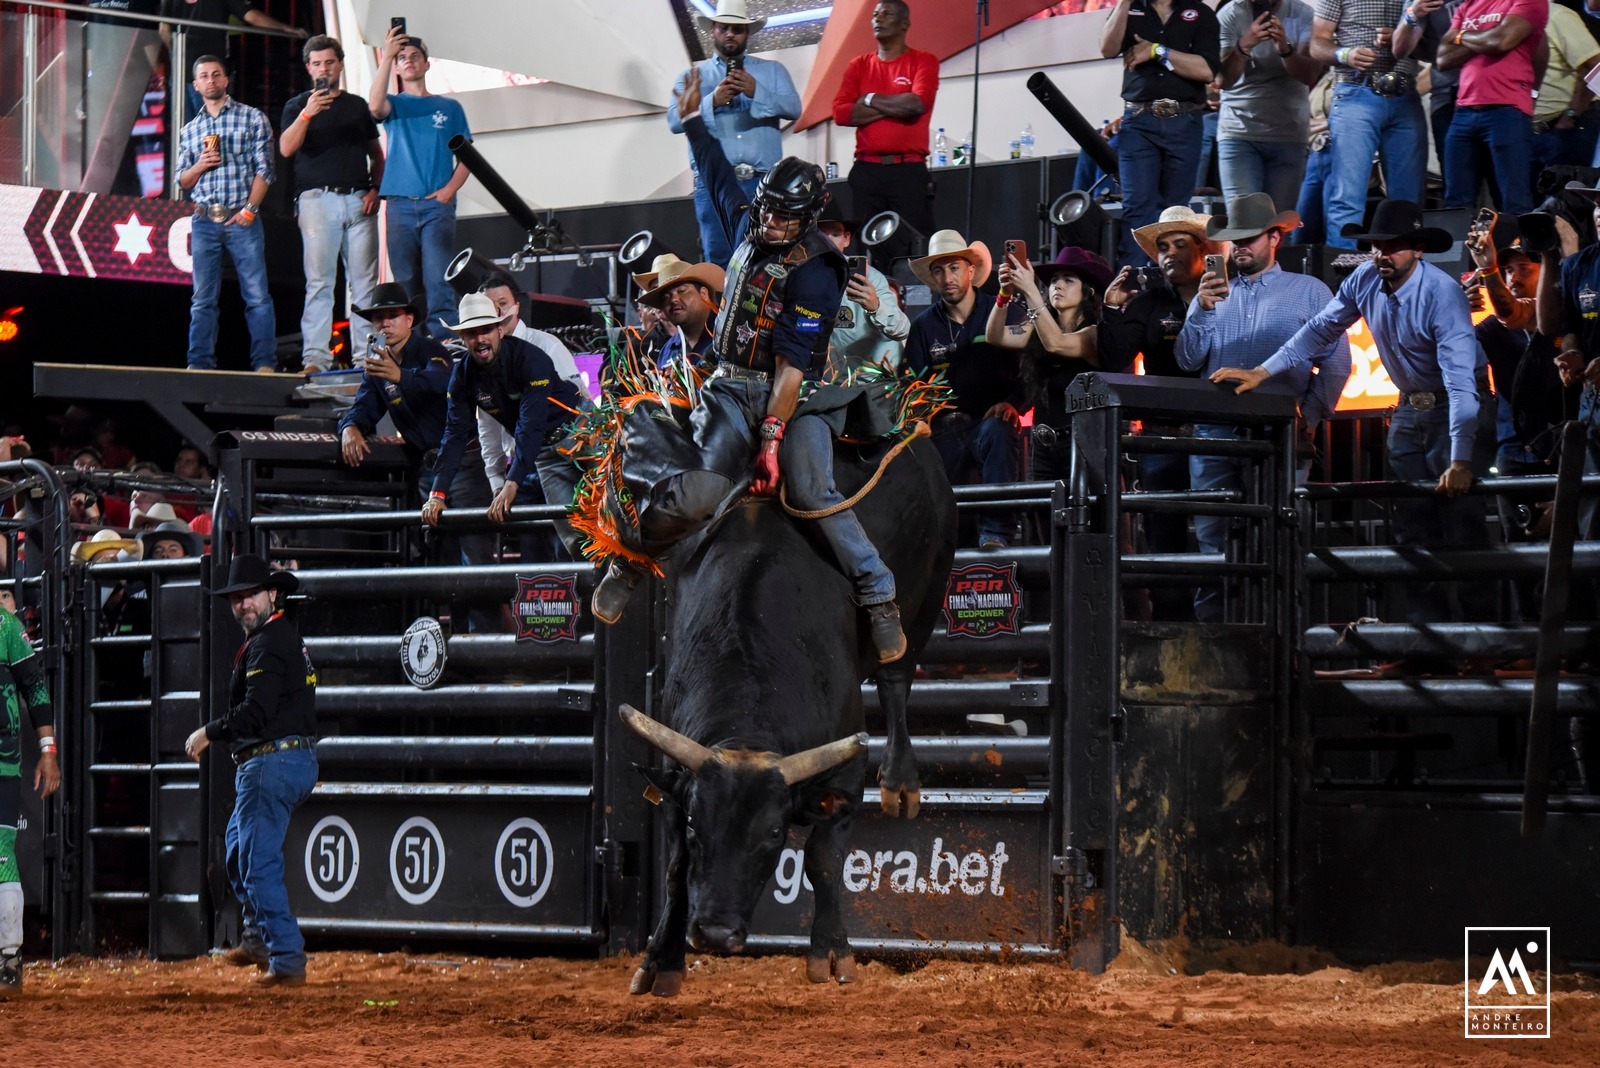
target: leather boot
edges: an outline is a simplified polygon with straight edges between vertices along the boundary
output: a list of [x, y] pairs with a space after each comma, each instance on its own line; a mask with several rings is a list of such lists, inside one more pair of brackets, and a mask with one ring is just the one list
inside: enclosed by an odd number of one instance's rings
[[608, 625], [616, 624], [621, 617], [635, 588], [644, 576], [643, 572], [633, 565], [614, 557], [601, 581], [594, 589], [591, 600], [591, 610], [597, 620]]
[[880, 664], [892, 662], [904, 656], [907, 649], [907, 641], [902, 629], [899, 609], [894, 601], [868, 606], [867, 611], [871, 636], [876, 648]]
[[0, 1001], [21, 994], [23, 975], [22, 959], [19, 953], [0, 955]]
[[247, 935], [240, 943], [224, 952], [221, 958], [228, 964], [243, 967], [253, 966], [259, 969], [267, 969], [269, 962], [269, 953], [264, 943], [257, 938], [253, 938]]

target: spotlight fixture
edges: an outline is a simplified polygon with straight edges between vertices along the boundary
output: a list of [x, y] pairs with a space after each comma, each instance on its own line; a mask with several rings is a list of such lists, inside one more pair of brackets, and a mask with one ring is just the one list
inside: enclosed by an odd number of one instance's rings
[[1062, 246], [1076, 246], [1096, 252], [1109, 260], [1114, 260], [1114, 254], [1108, 255], [1108, 240], [1112, 250], [1115, 246], [1115, 232], [1105, 211], [1087, 191], [1076, 190], [1061, 194], [1049, 207], [1045, 217], [1054, 229], [1058, 251]]
[[458, 297], [477, 292], [489, 275], [499, 270], [498, 265], [469, 247], [460, 251], [452, 260], [444, 272], [444, 279], [452, 286]]
[[863, 243], [868, 246], [878, 246], [897, 236], [903, 244], [910, 246], [909, 256], [918, 257], [925, 251], [927, 238], [895, 211], [886, 210], [868, 219], [862, 227], [861, 234]]

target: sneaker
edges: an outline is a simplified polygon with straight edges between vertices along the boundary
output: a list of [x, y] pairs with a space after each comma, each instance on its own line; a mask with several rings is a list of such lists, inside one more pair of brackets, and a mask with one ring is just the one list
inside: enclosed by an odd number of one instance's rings
[[900, 614], [896, 602], [890, 601], [881, 604], [869, 606], [867, 610], [871, 636], [876, 649], [880, 663], [888, 663], [900, 659], [906, 652], [907, 642], [901, 626]]
[[21, 993], [23, 977], [22, 959], [19, 953], [0, 955], [0, 1001]]
[[229, 949], [221, 954], [222, 960], [229, 964], [242, 967], [253, 966], [259, 969], [267, 969], [269, 961], [269, 954], [264, 944], [258, 940], [246, 938], [240, 944]]
[[594, 589], [591, 600], [591, 610], [596, 619], [608, 625], [613, 625], [620, 619], [634, 590], [643, 577], [642, 572], [632, 565], [614, 558], [602, 580]]
[[304, 986], [307, 981], [305, 973], [293, 973], [273, 971], [269, 970], [255, 981], [256, 986], [264, 988], [283, 987], [297, 987]]

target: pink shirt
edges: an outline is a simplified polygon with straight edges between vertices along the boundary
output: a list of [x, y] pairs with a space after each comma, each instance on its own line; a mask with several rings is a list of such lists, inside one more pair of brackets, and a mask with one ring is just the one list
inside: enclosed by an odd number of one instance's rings
[[1469, 33], [1493, 30], [1508, 16], [1520, 16], [1532, 26], [1531, 32], [1511, 51], [1498, 55], [1474, 53], [1462, 64], [1457, 106], [1479, 106], [1510, 105], [1531, 116], [1534, 103], [1532, 96], [1534, 81], [1533, 59], [1548, 20], [1549, 0], [1465, 0], [1455, 12], [1450, 32], [1452, 40], [1458, 30]]

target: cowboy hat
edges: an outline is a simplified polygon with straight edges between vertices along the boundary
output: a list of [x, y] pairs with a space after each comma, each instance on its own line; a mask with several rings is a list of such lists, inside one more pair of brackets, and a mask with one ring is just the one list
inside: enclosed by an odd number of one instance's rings
[[1418, 243], [1424, 253], [1439, 253], [1447, 251], [1454, 245], [1455, 239], [1449, 232], [1440, 228], [1425, 226], [1422, 208], [1414, 202], [1406, 200], [1383, 200], [1375, 209], [1369, 231], [1363, 233], [1361, 223], [1346, 224], [1342, 230], [1342, 236], [1353, 240], [1373, 243], [1403, 239]]
[[134, 559], [139, 559], [142, 546], [138, 541], [124, 536], [112, 528], [102, 528], [87, 540], [77, 543], [73, 549], [74, 558], [82, 562], [88, 562], [95, 554], [112, 548], [129, 554]]
[[697, 15], [696, 20], [703, 32], [709, 33], [713, 24], [719, 23], [727, 25], [748, 26], [751, 34], [758, 32], [766, 23], [766, 17], [751, 19], [748, 14], [748, 6], [746, 0], [719, 0], [715, 14], [711, 16]]
[[227, 585], [212, 590], [212, 595], [219, 596], [250, 592], [261, 589], [280, 590], [286, 593], [292, 592], [298, 587], [298, 580], [292, 572], [271, 569], [267, 562], [257, 554], [239, 554], [232, 559], [229, 566]]
[[169, 521], [140, 533], [138, 537], [143, 547], [145, 558], [150, 558], [156, 542], [164, 540], [176, 541], [183, 545], [186, 556], [195, 557], [203, 554], [203, 539], [188, 526], [180, 521]]
[[1113, 269], [1100, 255], [1075, 246], [1065, 246], [1058, 253], [1054, 261], [1032, 264], [1039, 284], [1047, 287], [1052, 276], [1063, 273], [1072, 274], [1094, 286], [1101, 294], [1108, 288], [1113, 276]]
[[469, 293], [461, 298], [458, 311], [459, 322], [455, 324], [444, 323], [445, 328], [458, 333], [468, 329], [478, 329], [499, 324], [506, 318], [501, 314], [490, 297], [481, 293]]
[[847, 231], [853, 235], [859, 232], [860, 226], [860, 220], [846, 217], [837, 199], [831, 196], [818, 218], [818, 223], [834, 222], [844, 226]]
[[1178, 232], [1190, 234], [1197, 241], [1204, 243], [1209, 240], [1206, 232], [1211, 216], [1197, 213], [1184, 204], [1164, 209], [1156, 222], [1134, 229], [1133, 235], [1137, 244], [1153, 262], [1158, 259], [1157, 241], [1164, 234]]
[[1301, 227], [1301, 216], [1294, 210], [1277, 211], [1270, 194], [1259, 192], [1237, 197], [1228, 202], [1226, 215], [1212, 217], [1206, 227], [1208, 238], [1214, 242], [1251, 240], [1270, 229], [1291, 230]]
[[656, 285], [639, 296], [639, 302], [659, 308], [664, 305], [667, 293], [672, 288], [681, 283], [692, 282], [706, 286], [714, 293], [720, 293], [725, 286], [726, 278], [724, 269], [712, 263], [704, 262], [691, 265], [682, 261], [667, 264], [660, 272]]
[[130, 514], [129, 526], [136, 530], [157, 524], [176, 521], [177, 516], [171, 504], [164, 501], [159, 501], [150, 505], [147, 510], [133, 509]]
[[392, 281], [375, 286], [366, 307], [352, 306], [351, 311], [369, 321], [373, 313], [382, 310], [403, 310], [410, 311], [418, 322], [425, 318], [425, 310], [421, 309], [417, 300], [408, 296], [403, 286]]
[[634, 283], [641, 291], [647, 291], [656, 287], [658, 278], [662, 271], [672, 264], [684, 264], [685, 262], [672, 253], [668, 252], [655, 256], [649, 271], [632, 275]]
[[958, 232], [952, 229], [936, 231], [928, 241], [928, 255], [910, 261], [910, 266], [914, 274], [928, 286], [934, 285], [929, 269], [935, 260], [958, 258], [965, 260], [974, 266], [973, 288], [979, 287], [988, 279], [992, 266], [992, 257], [986, 245], [980, 241], [966, 242]]

